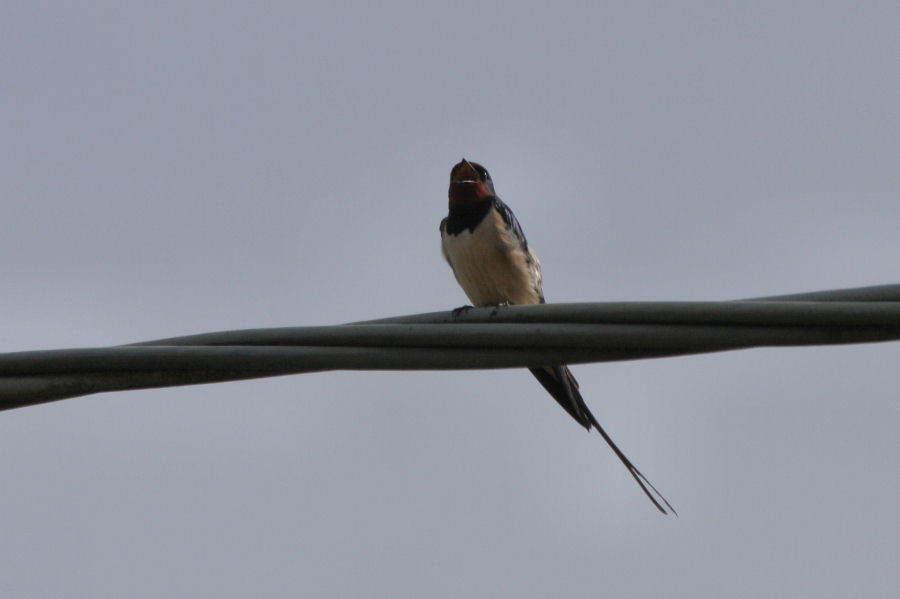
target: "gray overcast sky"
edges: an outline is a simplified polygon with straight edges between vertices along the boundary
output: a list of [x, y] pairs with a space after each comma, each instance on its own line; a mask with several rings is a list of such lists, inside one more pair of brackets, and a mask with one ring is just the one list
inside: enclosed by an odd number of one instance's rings
[[[106, 345], [223, 329], [334, 323], [456, 307], [465, 301], [439, 251], [438, 221], [445, 215], [449, 168], [463, 155], [486, 165], [541, 258], [548, 301], [720, 299], [898, 282], [900, 247], [900, 7], [891, 3], [504, 3], [246, 4], [4, 3], [0, 11], [0, 351]], [[575, 367], [586, 401], [626, 452], [681, 512], [678, 519], [660, 517], [598, 436], [585, 434], [525, 371], [327, 373], [247, 382], [93, 396], [0, 413], [0, 594], [11, 597], [308, 596], [452, 597], [467, 596], [873, 597], [900, 586], [898, 343], [829, 348], [763, 350]]]

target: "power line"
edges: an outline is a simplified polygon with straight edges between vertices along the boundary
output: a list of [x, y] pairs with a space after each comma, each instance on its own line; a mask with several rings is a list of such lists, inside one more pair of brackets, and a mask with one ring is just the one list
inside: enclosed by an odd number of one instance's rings
[[900, 340], [900, 284], [721, 302], [624, 302], [557, 304], [470, 309], [459, 314], [444, 312], [404, 316], [342, 325], [229, 331], [163, 339], [116, 347], [36, 351], [0, 354], [0, 409], [8, 409], [99, 392], [216, 382], [330, 370], [393, 370], [505, 368], [640, 359], [770, 346], [801, 346]]

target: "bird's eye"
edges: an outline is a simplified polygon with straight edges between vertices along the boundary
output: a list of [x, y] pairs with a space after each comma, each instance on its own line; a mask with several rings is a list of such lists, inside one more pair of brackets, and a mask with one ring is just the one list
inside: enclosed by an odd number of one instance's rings
[[487, 170], [482, 167], [480, 168], [479, 169], [479, 174], [484, 181], [489, 181], [492, 179], [487, 171]]

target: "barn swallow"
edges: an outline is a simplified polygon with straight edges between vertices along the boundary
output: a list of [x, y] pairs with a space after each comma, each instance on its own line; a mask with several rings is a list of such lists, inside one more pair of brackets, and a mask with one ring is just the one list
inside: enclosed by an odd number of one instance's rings
[[[440, 224], [442, 252], [462, 289], [475, 307], [545, 303], [542, 287], [542, 276], [539, 260], [529, 245], [518, 221], [508, 206], [496, 195], [491, 177], [483, 165], [463, 159], [451, 169], [449, 192], [449, 214]], [[578, 383], [566, 365], [530, 369], [539, 382], [574, 419], [588, 430], [595, 428], [625, 466], [647, 496], [664, 515], [667, 509], [676, 512], [664, 497], [621, 451], [591, 413], [580, 393]]]

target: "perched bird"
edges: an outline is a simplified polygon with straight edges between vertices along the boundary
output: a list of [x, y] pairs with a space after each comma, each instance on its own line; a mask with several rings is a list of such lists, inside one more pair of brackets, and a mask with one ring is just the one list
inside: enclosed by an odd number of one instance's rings
[[[518, 221], [508, 206], [497, 197], [489, 172], [480, 164], [463, 159], [451, 169], [449, 192], [449, 214], [440, 224], [442, 252], [461, 287], [475, 307], [544, 303], [540, 262], [529, 245]], [[663, 513], [667, 513], [663, 504], [675, 513], [674, 509], [623, 453], [599, 424], [583, 400], [576, 381], [566, 365], [530, 369], [539, 382], [574, 419], [588, 430], [595, 427], [656, 507]]]

